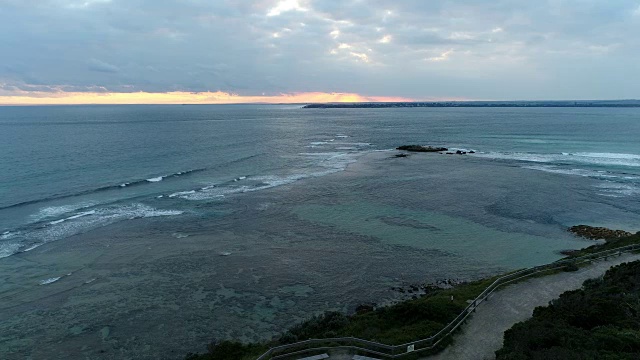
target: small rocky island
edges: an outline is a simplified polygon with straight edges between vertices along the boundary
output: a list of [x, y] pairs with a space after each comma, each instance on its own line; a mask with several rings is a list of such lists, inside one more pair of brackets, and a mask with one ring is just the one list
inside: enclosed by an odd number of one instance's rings
[[[476, 152], [472, 150], [468, 151], [458, 150], [455, 152], [449, 152], [449, 149], [445, 147], [423, 146], [421, 145], [403, 145], [396, 148], [396, 150], [411, 152], [428, 152], [432, 153], [436, 152], [441, 154], [445, 153], [449, 155], [456, 154], [460, 155], [467, 154], [473, 154]], [[398, 157], [406, 157], [407, 155], [403, 153], [395, 155]]]
[[419, 145], [403, 145], [396, 148], [398, 150], [400, 150], [412, 152], [437, 152], [448, 151], [448, 148], [442, 147], [423, 146]]

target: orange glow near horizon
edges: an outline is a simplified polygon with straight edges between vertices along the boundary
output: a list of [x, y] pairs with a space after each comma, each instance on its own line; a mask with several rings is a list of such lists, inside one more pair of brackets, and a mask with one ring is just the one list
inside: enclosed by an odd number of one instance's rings
[[23, 91], [6, 95], [0, 95], [0, 105], [60, 105], [125, 104], [230, 104], [253, 103], [319, 103], [342, 102], [412, 102], [417, 100], [403, 97], [383, 96], [367, 96], [354, 93], [340, 93], [308, 92], [259, 96], [244, 96], [220, 91], [214, 92], [177, 92], [155, 93], [144, 92], [122, 93], [74, 92], [53, 92]]

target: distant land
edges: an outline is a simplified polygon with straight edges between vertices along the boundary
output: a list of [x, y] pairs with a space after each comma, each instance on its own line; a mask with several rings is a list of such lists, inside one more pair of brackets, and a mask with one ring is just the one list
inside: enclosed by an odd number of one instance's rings
[[309, 104], [302, 107], [304, 108], [315, 109], [342, 108], [403, 108], [442, 107], [632, 107], [630, 108], [640, 107], [640, 100], [582, 100], [572, 101], [568, 100], [566, 101], [462, 101], [440, 102], [397, 102], [375, 103], [325, 103]]

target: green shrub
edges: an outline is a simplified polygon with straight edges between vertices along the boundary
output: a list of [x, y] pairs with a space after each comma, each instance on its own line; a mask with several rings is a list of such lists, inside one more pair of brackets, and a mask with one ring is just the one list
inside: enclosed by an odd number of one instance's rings
[[585, 281], [581, 289], [563, 293], [558, 299], [551, 301], [548, 306], [536, 308], [531, 319], [515, 325], [504, 333], [504, 347], [495, 353], [497, 360], [536, 359], [640, 359], [640, 261], [615, 266], [607, 272], [603, 278]]

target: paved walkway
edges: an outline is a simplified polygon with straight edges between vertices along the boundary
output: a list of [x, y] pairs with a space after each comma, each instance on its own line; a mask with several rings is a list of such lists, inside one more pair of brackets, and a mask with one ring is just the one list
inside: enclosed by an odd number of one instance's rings
[[496, 350], [502, 347], [503, 333], [517, 322], [523, 321], [531, 317], [535, 307], [547, 305], [551, 300], [559, 297], [563, 292], [580, 288], [585, 280], [602, 276], [610, 267], [625, 262], [640, 260], [640, 255], [634, 254], [627, 254], [619, 257], [614, 257], [607, 261], [601, 260], [587, 267], [582, 268], [575, 272], [565, 272], [540, 278], [536, 278], [508, 286], [494, 293], [487, 302], [482, 303], [454, 337], [454, 343], [442, 352], [436, 355], [424, 359], [453, 360], [475, 360], [494, 359]]

